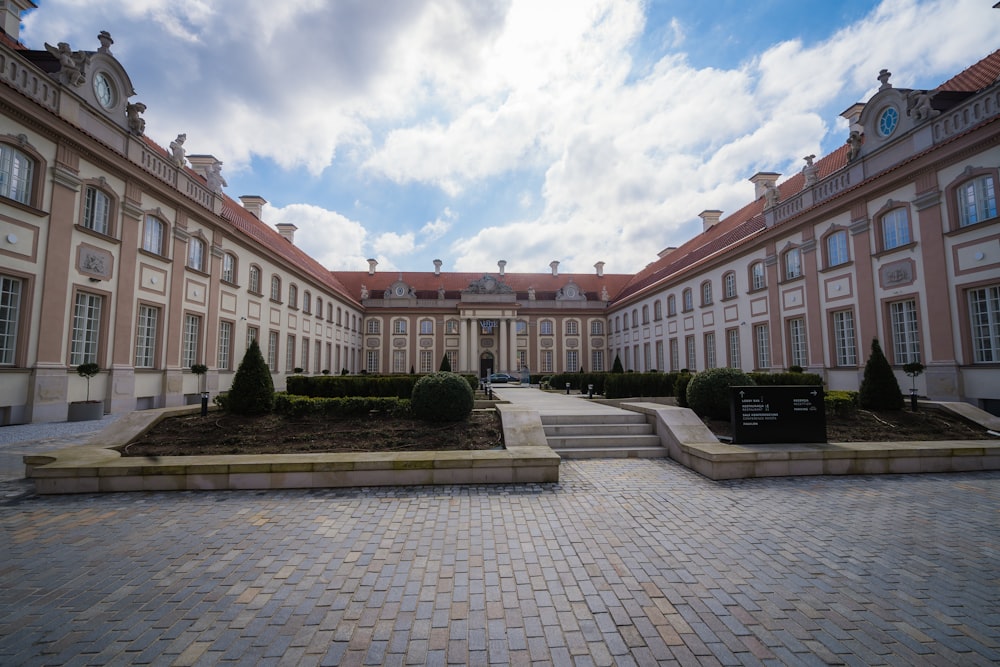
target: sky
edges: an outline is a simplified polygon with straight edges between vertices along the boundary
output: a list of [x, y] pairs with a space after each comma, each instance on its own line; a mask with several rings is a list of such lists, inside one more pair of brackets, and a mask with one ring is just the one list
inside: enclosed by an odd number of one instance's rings
[[75, 49], [96, 50], [98, 31], [107, 30], [137, 92], [131, 101], [145, 103], [146, 135], [164, 147], [183, 131], [188, 154], [210, 154], [222, 161], [227, 195], [265, 197], [264, 222], [296, 224], [295, 243], [331, 270], [368, 270], [367, 258], [377, 258], [379, 271], [431, 271], [439, 258], [445, 271], [496, 272], [497, 260], [506, 260], [508, 272], [548, 272], [550, 261], [560, 260], [560, 272], [588, 273], [602, 260], [607, 273], [636, 273], [666, 247], [681, 245], [701, 231], [701, 210], [737, 211], [754, 197], [750, 176], [764, 170], [792, 176], [803, 167], [803, 155], [826, 155], [847, 140], [847, 122], [838, 114], [875, 93], [879, 69], [888, 68], [896, 88], [933, 88], [999, 47], [1000, 13], [992, 0], [314, 0], [36, 0], [39, 8], [23, 15], [22, 41], [31, 49], [66, 41]]

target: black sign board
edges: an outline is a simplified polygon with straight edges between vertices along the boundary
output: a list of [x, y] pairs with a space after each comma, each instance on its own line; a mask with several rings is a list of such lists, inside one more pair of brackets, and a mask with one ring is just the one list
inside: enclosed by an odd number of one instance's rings
[[781, 385], [777, 386], [731, 386], [731, 421], [734, 444], [811, 443], [827, 443], [824, 395], [822, 386]]

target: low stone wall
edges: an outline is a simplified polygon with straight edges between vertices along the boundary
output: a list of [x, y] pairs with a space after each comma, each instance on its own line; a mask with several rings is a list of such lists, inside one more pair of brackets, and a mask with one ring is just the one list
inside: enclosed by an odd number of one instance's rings
[[[889, 474], [995, 470], [1000, 469], [1000, 440], [961, 441], [865, 442], [814, 444], [736, 445], [719, 442], [696, 414], [689, 409], [642, 402], [620, 404], [622, 408], [645, 414], [656, 426], [656, 430], [671, 459], [713, 480], [805, 475]], [[956, 412], [983, 425], [984, 429], [996, 427], [995, 417], [973, 407], [961, 403], [961, 410], [952, 408], [951, 404], [942, 404], [935, 407]]]
[[502, 450], [474, 451], [439, 451], [388, 453], [323, 453], [258, 455], [183, 456], [150, 458], [122, 457], [118, 450], [168, 416], [197, 413], [201, 408], [197, 406], [135, 412], [125, 415], [82, 445], [37, 455], [24, 456], [27, 477], [33, 480], [38, 494], [92, 493], [105, 492], [315, 488], [403, 485], [558, 483], [560, 457], [548, 447], [538, 412], [501, 404], [496, 406], [500, 413], [506, 448]]

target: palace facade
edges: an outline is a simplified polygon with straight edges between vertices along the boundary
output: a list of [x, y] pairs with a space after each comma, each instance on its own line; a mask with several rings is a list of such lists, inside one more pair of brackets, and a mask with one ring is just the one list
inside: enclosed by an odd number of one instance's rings
[[[874, 97], [845, 111], [851, 130], [844, 147], [819, 159], [809, 156], [799, 174], [760, 173], [752, 177], [751, 202], [735, 213], [703, 211], [704, 232], [635, 273], [606, 274], [600, 261], [591, 273], [560, 273], [558, 260], [540, 273], [507, 273], [504, 261], [480, 274], [443, 271], [440, 260], [424, 271], [380, 272], [372, 259], [367, 271], [329, 271], [295, 245], [293, 224], [274, 229], [259, 218], [265, 201], [261, 196], [227, 197], [218, 158], [188, 154], [181, 134], [165, 148], [150, 139], [127, 72], [114, 55], [111, 35], [100, 33], [94, 50], [77, 50], [66, 43], [32, 51], [17, 42], [20, 13], [34, 5], [28, 0], [13, 0], [0, 15], [0, 371], [0, 424], [66, 420], [70, 403], [94, 398], [112, 413], [197, 402], [202, 391], [225, 391], [250, 340], [257, 340], [280, 389], [288, 373], [433, 372], [446, 356], [454, 370], [477, 373], [608, 371], [617, 355], [628, 370], [701, 370], [722, 365], [769, 372], [797, 365], [822, 375], [831, 389], [857, 389], [872, 338], [880, 339], [904, 389], [911, 385], [902, 365], [920, 361], [927, 369], [916, 379], [919, 392], [934, 399], [967, 401], [1000, 414], [1000, 225], [996, 205], [1000, 145], [1000, 51], [931, 91], [896, 89], [884, 70]], [[89, 361], [102, 369], [89, 383], [74, 370]], [[197, 363], [209, 367], [203, 377], [190, 372]]]

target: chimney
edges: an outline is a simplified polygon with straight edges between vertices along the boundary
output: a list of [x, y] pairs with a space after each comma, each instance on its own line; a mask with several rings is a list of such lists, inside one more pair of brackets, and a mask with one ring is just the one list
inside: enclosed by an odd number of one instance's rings
[[866, 105], [863, 103], [856, 103], [841, 113], [840, 116], [846, 119], [849, 124], [848, 133], [855, 131], [862, 133], [863, 131], [863, 127], [860, 123], [860, 116]]
[[370, 257], [367, 261], [369, 265], [368, 274], [371, 275], [375, 275], [376, 271], [376, 267], [378, 264], [377, 260]]
[[658, 258], [664, 258], [672, 253], [678, 249], [674, 246], [670, 246], [662, 250], [658, 254]]
[[290, 243], [294, 244], [294, 234], [298, 227], [291, 223], [278, 223], [276, 226], [280, 235]]
[[766, 190], [766, 186], [769, 184], [776, 186], [777, 179], [782, 175], [780, 173], [768, 172], [759, 172], [749, 179], [755, 186], [755, 192], [754, 199], [756, 200], [761, 198], [764, 194]]
[[705, 210], [698, 214], [703, 220], [703, 232], [707, 231], [712, 227], [719, 223], [723, 212], [720, 210]]
[[599, 277], [603, 277], [604, 271], [605, 262], [599, 260], [594, 266], [596, 270], [596, 275]]
[[441, 272], [442, 260], [438, 259], [433, 260], [434, 267], [434, 275], [439, 276]]
[[35, 8], [35, 4], [29, 0], [10, 0], [6, 2], [0, 2], [0, 28], [14, 41], [18, 41], [22, 13]]
[[499, 272], [499, 276], [503, 277], [505, 273], [505, 268], [507, 261], [505, 260], [499, 260], [497, 264], [498, 264]]
[[239, 198], [245, 209], [257, 218], [262, 220], [262, 206], [268, 203], [264, 198], [257, 195], [242, 195]]

